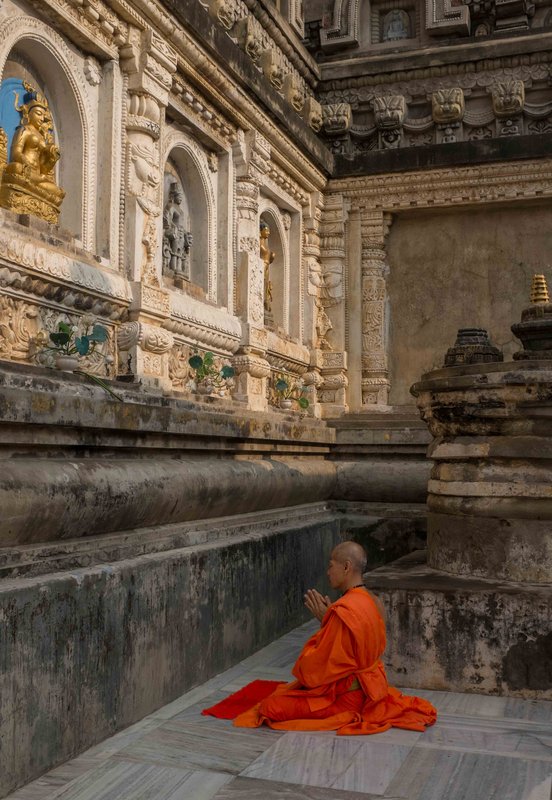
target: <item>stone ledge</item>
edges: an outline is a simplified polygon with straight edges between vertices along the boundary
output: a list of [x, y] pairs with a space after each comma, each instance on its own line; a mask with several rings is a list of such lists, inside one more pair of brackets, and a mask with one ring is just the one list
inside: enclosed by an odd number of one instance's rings
[[[149, 434], [177, 437], [189, 437], [203, 450], [206, 440], [216, 441], [219, 448], [222, 441], [280, 442], [305, 443], [327, 447], [335, 438], [335, 433], [322, 422], [295, 414], [247, 411], [225, 400], [220, 410], [211, 405], [195, 403], [189, 400], [155, 394], [142, 388], [128, 388], [127, 384], [105, 381], [122, 398], [123, 402], [114, 401], [99, 387], [92, 384], [84, 377], [42, 368], [8, 362], [0, 362], [0, 419], [2, 424], [27, 425], [36, 430], [41, 426], [55, 426], [59, 429], [73, 428], [75, 443], [83, 444], [83, 431], [101, 431], [104, 438], [114, 431], [125, 439], [124, 446], [132, 446]], [[101, 446], [100, 440], [96, 437], [93, 445]]]
[[388, 644], [385, 659], [390, 682], [410, 688], [423, 688], [547, 699], [552, 699], [552, 585], [535, 584], [456, 576], [426, 567], [425, 553], [417, 552], [366, 574], [366, 585], [383, 600], [387, 613]]
[[357, 154], [353, 156], [335, 155], [335, 167], [332, 177], [336, 179], [340, 178], [431, 169], [439, 167], [454, 167], [467, 166], [520, 159], [533, 159], [549, 157], [552, 153], [552, 137], [546, 134], [523, 135], [476, 141], [471, 141], [403, 148]]

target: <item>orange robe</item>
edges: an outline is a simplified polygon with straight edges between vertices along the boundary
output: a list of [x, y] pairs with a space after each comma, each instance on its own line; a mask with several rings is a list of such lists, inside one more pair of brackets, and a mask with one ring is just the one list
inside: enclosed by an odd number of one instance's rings
[[384, 667], [380, 659], [386, 646], [385, 625], [374, 600], [364, 588], [355, 588], [348, 591], [338, 600], [330, 606], [323, 619], [321, 628], [306, 643], [292, 671], [296, 681], [281, 686], [268, 698], [234, 720], [234, 725], [241, 727], [258, 727], [264, 722], [273, 728], [284, 730], [337, 730], [339, 735], [379, 733], [393, 727], [421, 731], [436, 721], [436, 710], [429, 702], [421, 698], [406, 696], [388, 685]]

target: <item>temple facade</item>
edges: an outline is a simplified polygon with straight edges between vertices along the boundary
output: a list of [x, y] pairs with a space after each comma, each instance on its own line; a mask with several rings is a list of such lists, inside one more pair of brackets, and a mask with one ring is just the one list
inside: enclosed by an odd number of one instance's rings
[[[343, 535], [363, 542], [374, 568], [424, 547], [430, 434], [420, 417], [409, 387], [439, 367], [459, 328], [486, 329], [507, 363], [520, 347], [510, 329], [527, 305], [532, 276], [549, 272], [552, 243], [552, 0], [466, 0], [274, 0], [0, 0], [0, 620], [0, 696], [12, 723], [0, 730], [0, 797], [134, 721], [299, 623], [304, 588], [322, 581], [327, 553]], [[550, 694], [552, 686], [506, 682], [482, 667], [488, 692]], [[548, 562], [539, 582], [551, 581]], [[445, 646], [435, 658], [452, 658]]]

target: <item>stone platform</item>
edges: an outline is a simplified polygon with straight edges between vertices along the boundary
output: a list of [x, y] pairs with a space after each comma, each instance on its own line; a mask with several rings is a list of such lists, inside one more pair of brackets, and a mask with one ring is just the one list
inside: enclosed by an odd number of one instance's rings
[[200, 716], [200, 711], [256, 678], [287, 680], [302, 643], [317, 626], [311, 621], [134, 725], [9, 796], [9, 800], [201, 800], [413, 800], [549, 800], [552, 786], [552, 702], [419, 690], [438, 707], [438, 722], [424, 733], [397, 730], [366, 737], [336, 737], [334, 733], [303, 733], [237, 729], [228, 721]]
[[552, 699], [552, 594], [550, 584], [519, 582], [452, 575], [426, 566], [425, 551], [418, 551], [368, 573], [365, 584], [382, 598], [387, 611], [388, 646], [386, 660], [390, 681], [404, 686]]

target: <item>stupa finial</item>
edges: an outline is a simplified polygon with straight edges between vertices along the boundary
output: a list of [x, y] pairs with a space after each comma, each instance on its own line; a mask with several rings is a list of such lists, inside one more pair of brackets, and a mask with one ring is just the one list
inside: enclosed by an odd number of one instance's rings
[[537, 274], [533, 275], [530, 298], [530, 302], [533, 304], [545, 303], [549, 303], [549, 292], [545, 276], [542, 274]]

